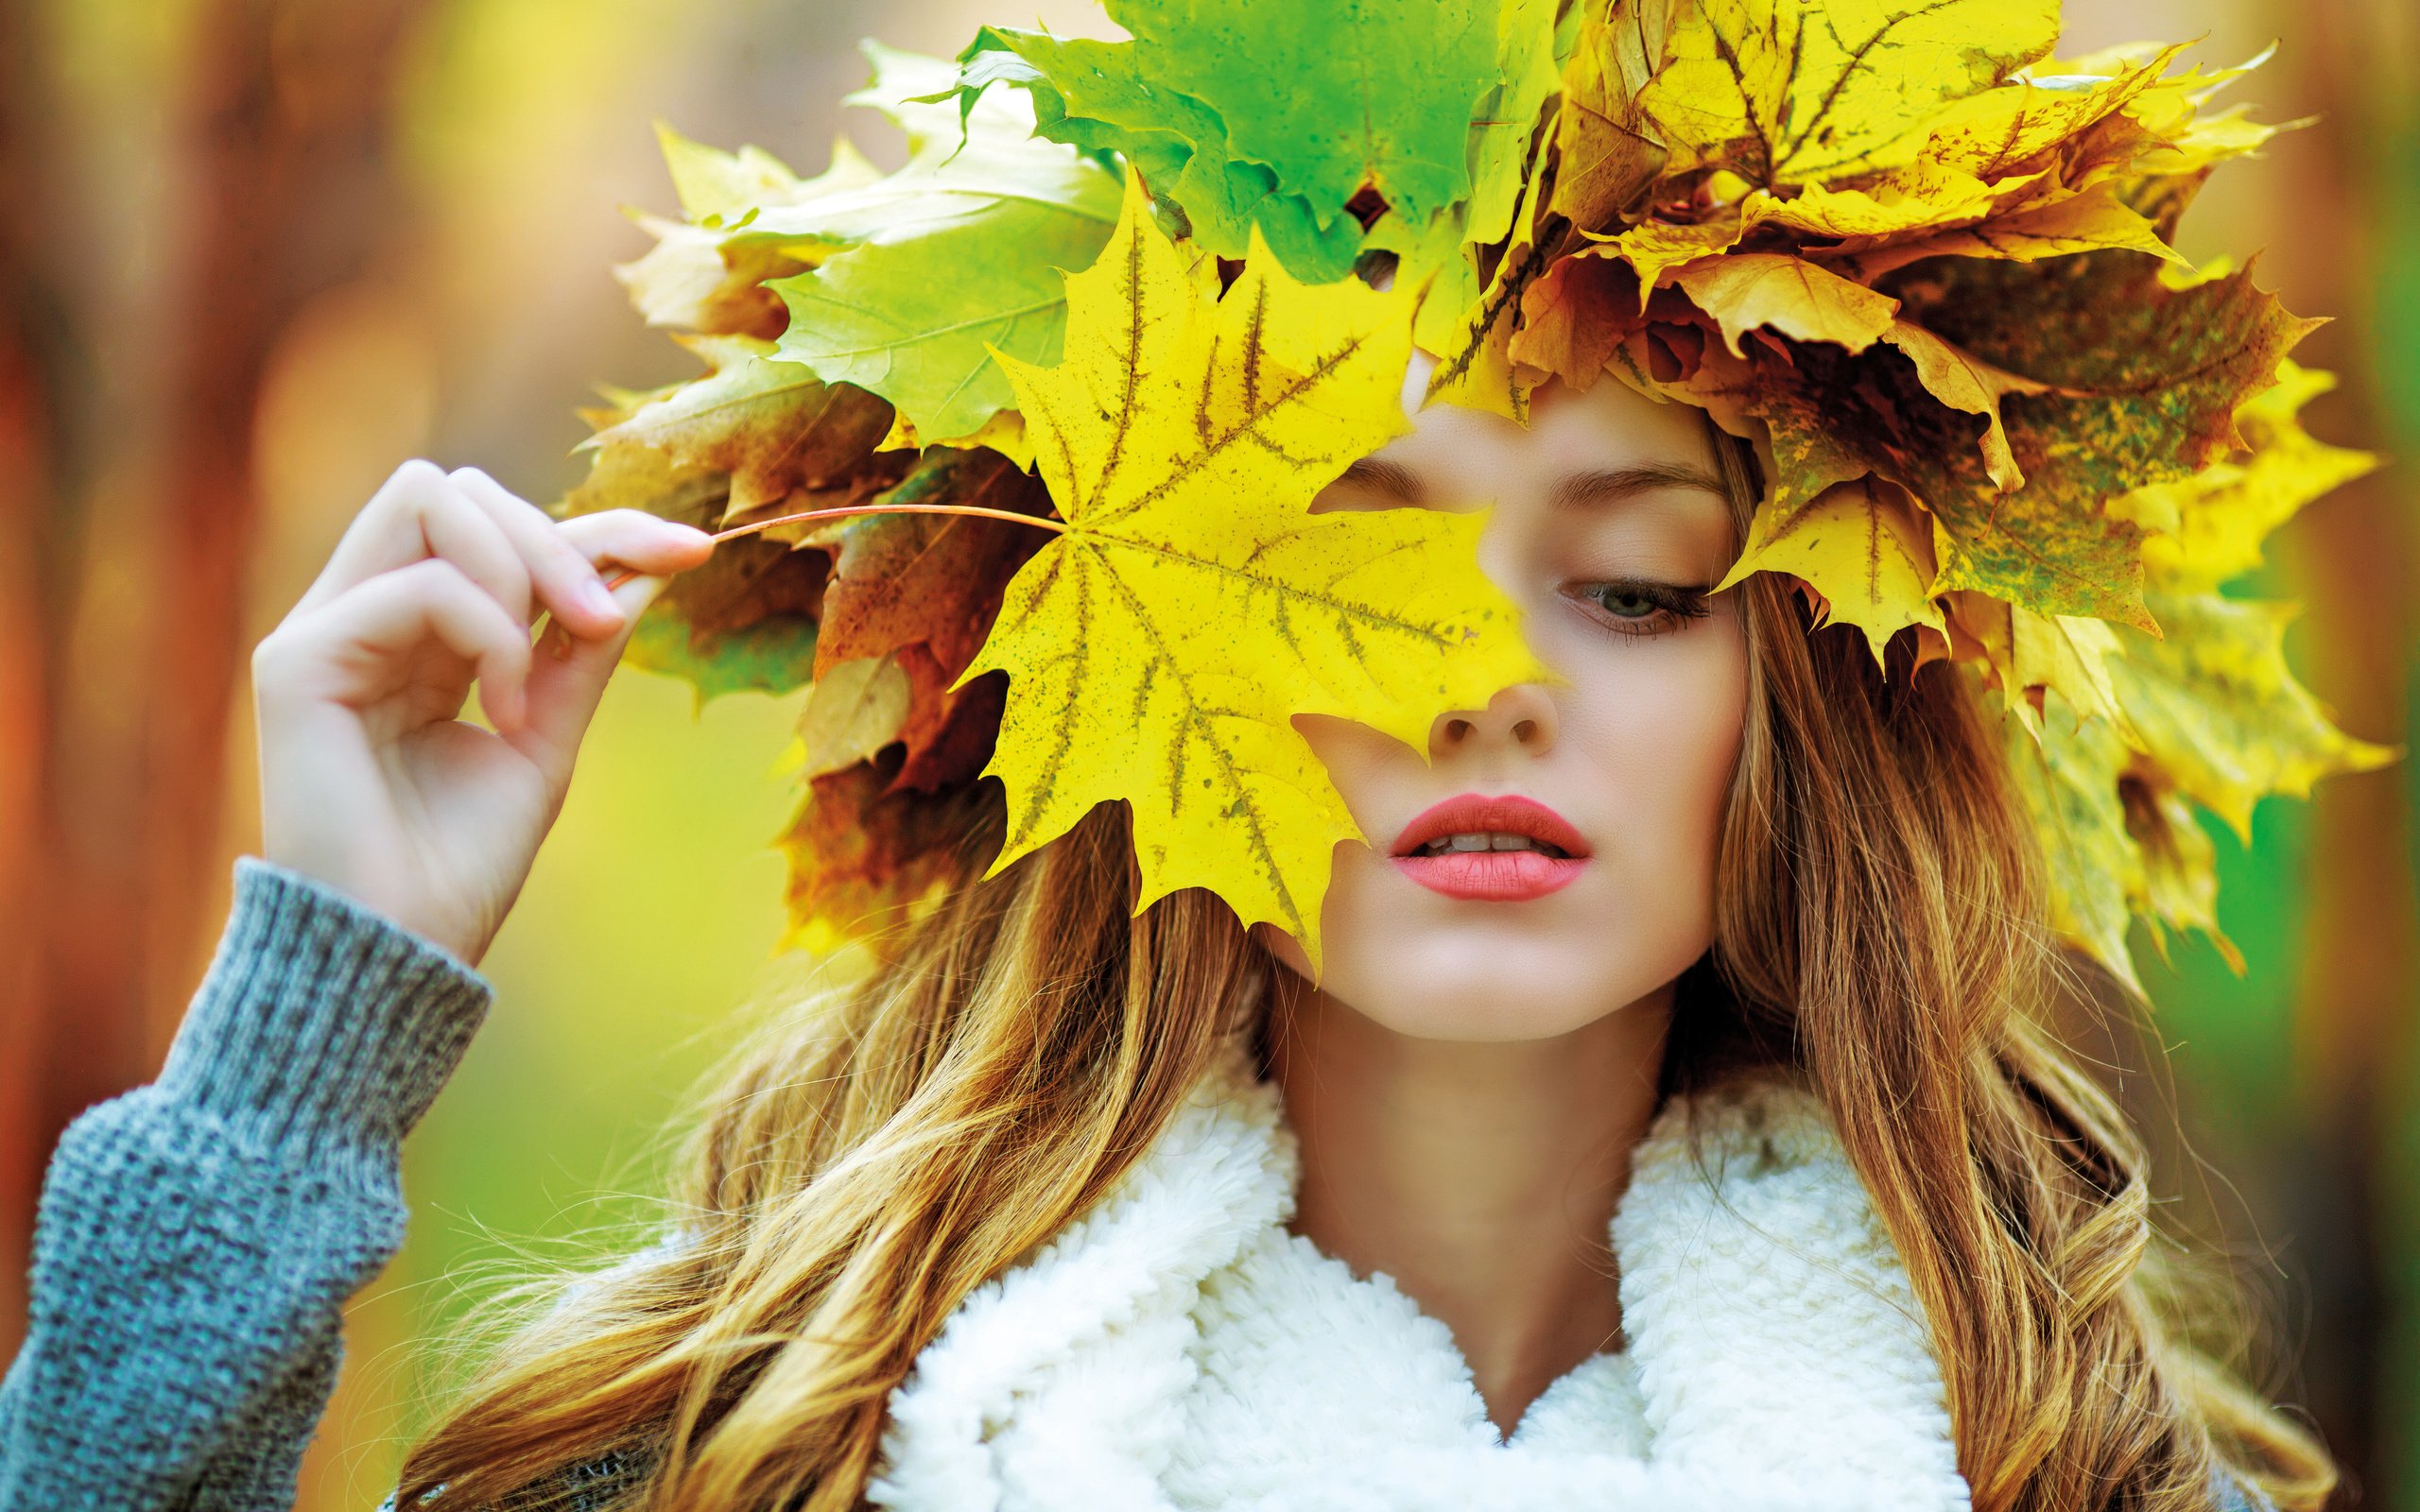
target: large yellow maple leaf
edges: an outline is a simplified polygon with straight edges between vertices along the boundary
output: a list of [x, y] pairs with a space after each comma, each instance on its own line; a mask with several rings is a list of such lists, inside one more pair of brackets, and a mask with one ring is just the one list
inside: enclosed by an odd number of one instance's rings
[[1008, 789], [1008, 835], [994, 871], [1065, 832], [1103, 800], [1128, 800], [1142, 884], [1136, 908], [1185, 885], [1215, 890], [1245, 923], [1274, 922], [1320, 962], [1319, 910], [1338, 842], [1364, 838], [1292, 718], [1307, 713], [1357, 719], [1425, 751], [1431, 722], [1449, 709], [1481, 707], [1503, 686], [1547, 676], [1519, 635], [1516, 608], [1481, 574], [1475, 550], [1482, 515], [1410, 508], [1312, 514], [1309, 503], [1349, 462], [1408, 429], [1399, 393], [1409, 358], [1414, 291], [1376, 292], [1353, 280], [1314, 287], [1294, 282], [1254, 239], [1241, 274], [1221, 299], [1213, 261], [1159, 232], [1138, 185], [1130, 182], [1120, 224], [1096, 265], [1069, 277], [1065, 357], [1047, 369], [1001, 357], [1064, 526], [1011, 580], [994, 628], [965, 676], [1005, 670], [1010, 683], [995, 754], [986, 770]]
[[1811, 5], [1803, 0], [1703, 0], [1674, 14], [1665, 64], [1639, 95], [1639, 108], [1668, 152], [1662, 171], [1673, 175], [1703, 164], [1727, 166], [1764, 187], [1820, 181], [1900, 166], [1925, 145], [1930, 121], [1945, 104], [1999, 84], [2021, 66], [2048, 56], [2058, 31], [2057, 0], [1944, 0], [1906, 7], [1876, 0]]

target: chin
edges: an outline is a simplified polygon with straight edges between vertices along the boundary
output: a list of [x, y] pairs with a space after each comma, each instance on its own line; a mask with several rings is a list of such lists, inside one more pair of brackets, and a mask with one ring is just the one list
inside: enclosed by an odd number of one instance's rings
[[1392, 1033], [1415, 1039], [1473, 1043], [1505, 1043], [1549, 1040], [1572, 1034], [1652, 994], [1664, 982], [1643, 984], [1638, 990], [1612, 988], [1574, 972], [1523, 972], [1517, 982], [1482, 963], [1457, 960], [1439, 971], [1417, 973], [1392, 970], [1370, 981], [1348, 984], [1333, 977], [1324, 986], [1329, 996]]
[[[1674, 907], [1685, 893], [1651, 898], [1610, 898], [1582, 884], [1547, 898], [1520, 902], [1479, 902], [1443, 898], [1366, 865], [1340, 864], [1322, 914], [1326, 970], [1316, 985], [1323, 995], [1392, 1032], [1418, 1039], [1469, 1042], [1524, 1042], [1565, 1036], [1658, 993], [1703, 954], [1712, 936], [1711, 908]], [[1307, 961], [1292, 938], [1265, 926], [1260, 937], [1278, 960], [1307, 980]]]

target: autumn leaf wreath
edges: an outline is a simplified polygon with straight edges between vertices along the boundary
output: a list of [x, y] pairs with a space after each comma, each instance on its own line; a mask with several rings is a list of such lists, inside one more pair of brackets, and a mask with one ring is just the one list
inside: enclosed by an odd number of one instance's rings
[[905, 129], [907, 163], [886, 175], [842, 140], [811, 180], [752, 146], [729, 155], [662, 131], [682, 217], [640, 216], [657, 246], [618, 271], [648, 323], [677, 330], [705, 373], [593, 411], [592, 471], [559, 513], [633, 506], [733, 535], [648, 610], [626, 655], [716, 694], [810, 687], [786, 761], [804, 795], [786, 834], [793, 943], [820, 950], [902, 917], [959, 876], [985, 777], [1006, 789], [1005, 866], [1111, 799], [1129, 804], [1143, 902], [1194, 885], [1318, 950], [1332, 847], [1359, 833], [1290, 716], [1337, 713], [1416, 742], [1438, 714], [1539, 674], [1512, 606], [1477, 567], [1474, 515], [1409, 508], [1312, 515], [1317, 491], [1407, 425], [1399, 387], [1414, 345], [1438, 359], [1427, 398], [1522, 417], [1537, 384], [1615, 381], [1701, 408], [1758, 447], [1770, 482], [1728, 585], [1757, 570], [1789, 574], [1823, 622], [1957, 663], [1998, 695], [2009, 759], [2050, 857], [2057, 926], [2129, 982], [2128, 920], [2218, 936], [2213, 846], [2197, 810], [2244, 832], [2256, 800], [2394, 754], [2342, 734], [2283, 662], [2288, 606], [2221, 592], [2257, 564], [2269, 531], [2374, 459], [2312, 439], [2296, 414], [2330, 379], [2285, 356], [2308, 328], [2240, 268], [2191, 266], [2171, 246], [2178, 217], [2215, 163], [2254, 151], [2277, 129], [2209, 101], [2244, 69], [2178, 71], [2174, 45], [2054, 60], [2056, 0], [1825, 5], [1814, 0], [1372, 0], [1354, 6], [1105, 0], [1124, 41], [983, 27], [954, 62], [867, 45], [873, 81], [853, 97]]

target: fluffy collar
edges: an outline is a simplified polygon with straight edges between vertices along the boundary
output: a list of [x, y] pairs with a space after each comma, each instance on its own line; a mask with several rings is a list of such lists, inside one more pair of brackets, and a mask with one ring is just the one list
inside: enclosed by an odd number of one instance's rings
[[[1638, 1512], [1964, 1512], [1942, 1380], [1904, 1270], [1814, 1095], [1778, 1079], [1748, 1079], [1668, 1105], [1642, 1142], [1612, 1227], [1629, 1349], [1584, 1364], [1538, 1399], [1510, 1442], [1498, 1441], [1448, 1333], [1379, 1276], [1328, 1289], [1319, 1335], [1270, 1354], [1267, 1320], [1309, 1317], [1307, 1300], [1234, 1299], [1306, 1259], [1286, 1233], [1300, 1167], [1274, 1087], [1254, 1078], [1238, 1043], [1231, 1043], [1152, 1147], [1098, 1205], [1029, 1259], [968, 1295], [895, 1392], [870, 1503], [908, 1512], [1188, 1512], [1192, 1509], [1519, 1508], [1600, 1504]], [[1259, 1340], [1234, 1324], [1240, 1312], [1264, 1323]]]

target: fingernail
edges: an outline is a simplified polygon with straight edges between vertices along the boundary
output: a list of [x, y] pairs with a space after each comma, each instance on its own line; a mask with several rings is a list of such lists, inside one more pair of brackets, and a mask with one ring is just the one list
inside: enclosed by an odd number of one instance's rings
[[580, 586], [579, 595], [584, 607], [597, 614], [618, 620], [625, 617], [625, 610], [622, 605], [599, 579], [592, 579]]
[[634, 618], [643, 611], [669, 583], [669, 577], [662, 575], [640, 575], [612, 591], [612, 595], [629, 616]]

